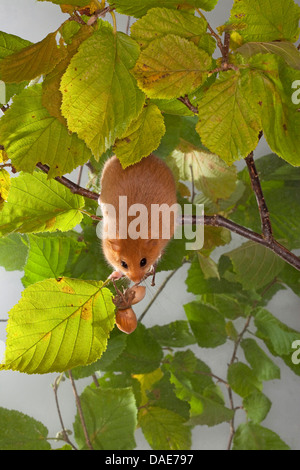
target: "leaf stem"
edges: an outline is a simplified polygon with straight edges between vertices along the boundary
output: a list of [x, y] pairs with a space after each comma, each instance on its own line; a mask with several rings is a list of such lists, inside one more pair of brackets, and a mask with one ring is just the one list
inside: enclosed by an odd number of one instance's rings
[[111, 10], [109, 10], [109, 12], [112, 18], [113, 22], [113, 31], [115, 35], [117, 32], [117, 26], [115, 13]]

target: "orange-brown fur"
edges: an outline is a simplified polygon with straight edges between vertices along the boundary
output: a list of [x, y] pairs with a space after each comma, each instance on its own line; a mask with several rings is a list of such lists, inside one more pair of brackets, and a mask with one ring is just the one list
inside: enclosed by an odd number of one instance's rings
[[[144, 204], [148, 211], [148, 239], [137, 238], [117, 239], [103, 238], [102, 245], [104, 254], [108, 262], [119, 272], [125, 275], [134, 282], [140, 282], [160, 256], [169, 239], [163, 239], [160, 226], [160, 231], [154, 239], [150, 239], [151, 221], [151, 204], [167, 204], [171, 206], [176, 203], [176, 188], [172, 172], [165, 163], [154, 155], [150, 155], [138, 163], [123, 169], [118, 159], [114, 156], [109, 159], [104, 166], [101, 178], [101, 189], [100, 204], [103, 209], [107, 203], [115, 207], [118, 221], [119, 211], [119, 196], [127, 196], [127, 202], [128, 208], [132, 205], [137, 203]], [[171, 215], [170, 230], [170, 238], [174, 235], [175, 218]], [[104, 225], [109, 224], [111, 220], [103, 210]], [[141, 268], [140, 262], [144, 257], [148, 263]], [[121, 265], [121, 261], [125, 262], [129, 268], [124, 269]], [[128, 217], [128, 225], [135, 217]]]

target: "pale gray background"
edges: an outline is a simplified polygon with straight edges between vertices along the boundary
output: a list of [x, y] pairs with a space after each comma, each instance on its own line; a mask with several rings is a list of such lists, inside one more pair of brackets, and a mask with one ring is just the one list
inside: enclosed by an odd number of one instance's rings
[[[60, 428], [51, 385], [58, 374], [35, 375], [31, 376], [10, 371], [0, 372], [0, 406], [21, 411], [44, 423], [49, 428], [49, 436], [54, 437]], [[262, 424], [278, 433], [293, 449], [300, 450], [300, 435], [299, 431], [300, 415], [300, 378], [296, 376], [279, 360], [275, 360], [282, 369], [282, 377], [280, 381], [265, 382], [264, 391], [273, 403], [270, 413]], [[55, 31], [68, 16], [62, 14], [59, 7], [47, 2], [37, 2], [33, 0], [0, 0], [0, 30], [16, 35], [34, 42], [41, 40], [50, 32]], [[166, 287], [144, 319], [145, 325], [164, 324], [176, 319], [185, 319], [183, 305], [195, 298], [186, 292], [184, 281], [186, 276], [186, 268], [183, 267]], [[291, 327], [300, 330], [300, 300], [291, 290], [280, 291], [267, 306], [271, 312]], [[23, 288], [21, 280], [22, 272], [7, 272], [0, 266], [0, 319], [6, 319], [8, 311], [19, 301]], [[220, 450], [226, 448], [229, 434], [229, 427], [226, 423], [210, 428], [206, 426], [196, 427], [193, 433], [193, 449], [210, 450]], [[231, 358], [232, 346], [213, 349], [194, 348], [196, 354], [210, 366], [215, 374], [225, 378], [226, 365]], [[59, 396], [63, 416], [66, 427], [72, 428], [76, 409], [69, 380], [60, 385]], [[219, 0], [219, 4], [213, 12], [205, 14], [214, 28], [224, 23], [227, 18], [226, 13], [232, 5], [233, 0]], [[149, 281], [147, 298], [135, 308], [137, 315], [141, 313], [160, 285], [164, 276], [157, 276], [157, 287], [151, 287]], [[139, 430], [136, 437], [138, 449], [151, 449]], [[269, 147], [262, 140], [256, 152], [256, 157], [269, 153]], [[0, 323], [0, 356], [3, 349], [1, 341], [5, 340], [5, 323]], [[117, 22], [119, 30], [125, 30], [127, 18], [119, 15]], [[231, 244], [225, 247], [225, 252], [238, 245], [242, 239], [234, 236]], [[90, 381], [82, 380], [77, 382], [79, 393]], [[236, 415], [236, 425], [240, 420], [244, 421], [244, 411], [238, 411]], [[222, 250], [217, 250], [213, 256], [217, 260]], [[227, 400], [227, 390], [223, 389], [224, 395]], [[235, 405], [241, 404], [236, 396]], [[110, 21], [109, 14], [106, 19]], [[300, 6], [300, 0], [296, 1]], [[76, 171], [72, 176], [76, 177]]]

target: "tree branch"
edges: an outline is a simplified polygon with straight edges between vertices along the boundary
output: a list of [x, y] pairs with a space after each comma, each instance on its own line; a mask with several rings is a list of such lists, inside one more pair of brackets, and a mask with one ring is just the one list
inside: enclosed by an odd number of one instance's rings
[[197, 218], [196, 216], [188, 217], [182, 217], [181, 224], [202, 224], [210, 226], [227, 228], [228, 230], [244, 237], [245, 238], [260, 244], [270, 249], [285, 261], [292, 265], [295, 268], [300, 271], [300, 258], [298, 257], [274, 239], [268, 240], [261, 235], [243, 226], [239, 225], [232, 221], [220, 215], [206, 215]]
[[255, 164], [253, 156], [253, 152], [251, 152], [245, 159], [248, 169], [251, 181], [252, 188], [255, 194], [257, 202], [261, 220], [262, 230], [262, 234], [265, 239], [270, 242], [273, 238], [272, 229], [269, 213], [265, 200], [260, 182], [258, 173]]
[[180, 101], [191, 110], [194, 114], [198, 114], [198, 108], [194, 106], [193, 106], [188, 97], [188, 95], [186, 95], [183, 97], [176, 98]]
[[[70, 180], [63, 176], [61, 177], [55, 177], [55, 180], [59, 182], [65, 186], [74, 194], [78, 194], [90, 199], [95, 200], [97, 201], [99, 197], [99, 194], [91, 191], [87, 189], [83, 188]], [[38, 163], [36, 166], [41, 170], [46, 173], [48, 174], [49, 170], [48, 166], [41, 163]]]

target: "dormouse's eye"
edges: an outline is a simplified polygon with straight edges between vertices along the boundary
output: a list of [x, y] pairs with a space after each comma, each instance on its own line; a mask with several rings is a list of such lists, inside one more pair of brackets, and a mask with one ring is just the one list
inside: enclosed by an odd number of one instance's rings
[[147, 264], [147, 259], [146, 258], [142, 258], [140, 262], [140, 266], [143, 267]]
[[126, 262], [122, 260], [121, 261], [121, 265], [124, 269], [128, 269], [128, 266]]

